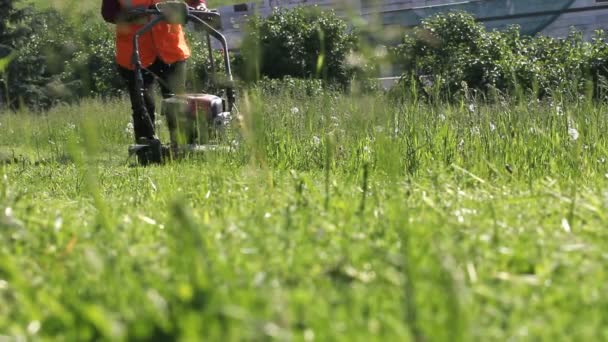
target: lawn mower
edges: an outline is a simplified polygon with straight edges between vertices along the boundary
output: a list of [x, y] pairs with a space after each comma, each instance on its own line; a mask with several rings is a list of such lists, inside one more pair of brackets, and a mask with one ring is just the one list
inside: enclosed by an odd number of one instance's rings
[[[132, 57], [135, 68], [135, 83], [141, 94], [137, 100], [144, 104], [142, 67], [139, 49], [139, 37], [149, 31], [160, 22], [165, 22], [184, 25], [188, 23], [193, 23], [202, 28], [206, 36], [213, 88], [222, 89], [220, 94], [189, 93], [179, 94], [163, 99], [160, 113], [165, 117], [169, 131], [170, 143], [165, 145], [157, 138], [148, 139], [144, 142], [139, 142], [129, 147], [129, 156], [135, 156], [139, 165], [157, 164], [195, 154], [223, 148], [219, 144], [223, 141], [234, 119], [238, 118], [235, 107], [235, 96], [228, 49], [226, 38], [217, 30], [220, 26], [220, 16], [218, 12], [213, 10], [202, 11], [191, 8], [181, 1], [168, 1], [159, 3], [151, 7], [138, 10], [138, 14], [151, 15], [150, 21], [137, 31], [133, 39], [134, 52]], [[223, 82], [217, 82], [211, 44], [211, 36], [220, 43], [223, 53], [223, 60], [226, 74]], [[150, 114], [146, 113], [146, 123], [154, 127]]]

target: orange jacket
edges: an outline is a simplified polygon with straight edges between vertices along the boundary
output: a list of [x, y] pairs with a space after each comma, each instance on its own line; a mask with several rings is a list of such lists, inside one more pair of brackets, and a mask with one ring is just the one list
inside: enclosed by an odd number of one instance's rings
[[[186, 41], [184, 32], [182, 26], [178, 24], [170, 24], [161, 22], [156, 25], [148, 32], [140, 36], [139, 41], [139, 51], [143, 68], [150, 66], [157, 58], [168, 64], [185, 60], [190, 57], [190, 49]], [[116, 59], [118, 64], [123, 67], [130, 69], [135, 69], [132, 62], [133, 48], [133, 38], [136, 32], [150, 19], [142, 16], [141, 20], [134, 22], [116, 22]], [[127, 11], [131, 8], [144, 7], [148, 7], [162, 1], [160, 0], [119, 0], [122, 10]]]

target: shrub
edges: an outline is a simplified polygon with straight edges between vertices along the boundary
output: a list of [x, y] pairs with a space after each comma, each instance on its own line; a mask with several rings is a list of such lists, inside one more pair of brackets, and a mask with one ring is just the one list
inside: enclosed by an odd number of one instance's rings
[[73, 26], [69, 28], [76, 38], [74, 44], [75, 51], [69, 60], [65, 60], [63, 71], [60, 76], [61, 82], [67, 86], [71, 96], [75, 99], [91, 96], [96, 96], [106, 98], [121, 95], [124, 87], [122, 78], [118, 74], [115, 62], [115, 53], [114, 32], [103, 23], [95, 18], [89, 18], [83, 22], [81, 26]]
[[[35, 92], [28, 86], [31, 84], [43, 83], [45, 81], [40, 72], [34, 69], [40, 68], [42, 58], [38, 55], [26, 55], [22, 54], [20, 48], [24, 45], [29, 44], [29, 37], [36, 30], [40, 28], [40, 23], [29, 8], [17, 8], [15, 5], [16, 1], [8, 0], [0, 1], [0, 59], [2, 59], [2, 67], [0, 71], [0, 83], [2, 83], [2, 91], [0, 91], [0, 107], [16, 107], [19, 103], [19, 95], [24, 93]], [[19, 59], [23, 63], [18, 63]]]
[[281, 79], [273, 79], [263, 78], [258, 82], [256, 83], [255, 88], [259, 89], [262, 94], [269, 96], [277, 96], [282, 94], [286, 94], [293, 98], [302, 98], [319, 97], [325, 94], [332, 90], [332, 87], [325, 87], [321, 80], [317, 79], [303, 79], [293, 78], [289, 76], [286, 76]]
[[98, 96], [105, 97], [119, 94], [123, 84], [118, 77], [114, 63], [114, 49], [113, 36], [101, 22], [92, 18], [84, 18], [78, 23], [68, 20], [60, 13], [53, 9], [40, 12], [32, 12], [26, 23], [30, 30], [29, 35], [16, 50], [17, 56], [9, 68], [9, 81], [11, 97], [14, 101], [13, 107], [23, 104], [35, 109], [45, 109], [60, 102], [72, 102], [86, 96]]
[[288, 76], [299, 78], [317, 78], [342, 84], [347, 84], [353, 70], [346, 65], [346, 57], [356, 46], [356, 36], [348, 27], [345, 21], [339, 18], [331, 11], [322, 11], [315, 7], [299, 7], [291, 10], [277, 9], [266, 19], [255, 17], [250, 20], [248, 33], [242, 46], [242, 59], [240, 63], [240, 76], [247, 80], [256, 80], [263, 76], [270, 78], [281, 78]]
[[566, 96], [575, 97], [586, 94], [592, 86], [598, 95], [601, 81], [606, 79], [607, 72], [608, 50], [605, 46], [605, 37], [602, 32], [593, 42], [585, 42], [581, 34], [574, 31], [568, 38], [560, 39], [541, 36], [537, 37], [521, 36], [518, 27], [511, 27], [503, 31], [495, 31], [489, 32], [470, 15], [462, 12], [452, 12], [433, 16], [423, 21], [422, 25], [406, 36], [394, 52], [397, 63], [404, 70], [401, 82], [401, 89], [407, 89], [424, 95], [446, 99], [453, 99], [471, 90], [484, 94], [494, 91], [513, 94], [522, 93], [532, 93], [540, 97], [553, 96]]

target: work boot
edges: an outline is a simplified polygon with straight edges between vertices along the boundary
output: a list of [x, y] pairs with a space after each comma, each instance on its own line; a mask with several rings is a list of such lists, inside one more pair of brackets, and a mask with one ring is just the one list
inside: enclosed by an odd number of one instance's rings
[[146, 114], [134, 114], [133, 119], [134, 133], [136, 142], [142, 137], [147, 137], [151, 138], [155, 136], [155, 128], [154, 121], [149, 122], [145, 115]]
[[158, 137], [154, 136], [150, 136], [152, 137], [140, 137], [136, 138], [136, 144], [141, 145], [149, 145], [153, 143], [155, 141], [159, 140]]
[[162, 162], [162, 145], [160, 141], [157, 137], [153, 136], [154, 137], [139, 137], [136, 141], [137, 144], [140, 145], [136, 152], [139, 164], [143, 166], [146, 166], [150, 164], [158, 164]]

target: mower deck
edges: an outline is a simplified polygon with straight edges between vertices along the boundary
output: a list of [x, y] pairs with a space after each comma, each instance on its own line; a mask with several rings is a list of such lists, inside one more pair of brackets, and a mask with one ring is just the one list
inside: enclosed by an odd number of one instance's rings
[[141, 165], [164, 163], [173, 160], [179, 160], [198, 156], [202, 156], [211, 152], [230, 152], [234, 151], [233, 146], [207, 144], [201, 145], [197, 144], [181, 145], [174, 147], [168, 144], [160, 145], [160, 154], [156, 151], [154, 151], [152, 145], [137, 144], [129, 145], [128, 152], [130, 158], [134, 156], [137, 158], [137, 162]]

